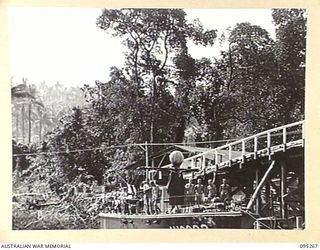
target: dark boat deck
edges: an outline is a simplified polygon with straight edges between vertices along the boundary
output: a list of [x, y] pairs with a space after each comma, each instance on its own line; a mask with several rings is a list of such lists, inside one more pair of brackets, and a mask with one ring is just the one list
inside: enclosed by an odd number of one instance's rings
[[253, 223], [247, 215], [239, 211], [218, 211], [216, 212], [197, 212], [183, 213], [161, 214], [148, 215], [146, 214], [138, 214], [130, 215], [110, 213], [102, 213], [99, 215], [102, 229], [131, 229], [138, 228], [142, 229], [157, 228], [182, 229], [197, 229], [220, 228], [253, 228]]

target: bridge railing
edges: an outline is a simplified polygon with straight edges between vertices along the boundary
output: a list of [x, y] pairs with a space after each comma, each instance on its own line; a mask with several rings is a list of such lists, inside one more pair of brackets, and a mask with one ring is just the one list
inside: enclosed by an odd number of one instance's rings
[[[271, 159], [271, 155], [275, 152], [281, 151], [285, 152], [289, 148], [295, 146], [303, 146], [305, 137], [304, 121], [301, 121], [289, 124], [268, 130], [256, 134], [239, 140], [207, 151], [185, 159], [182, 165], [182, 168], [205, 170], [208, 170], [224, 166], [230, 166], [236, 162], [243, 164], [249, 156], [255, 159], [261, 156], [267, 156]], [[164, 166], [168, 168], [171, 164]]]

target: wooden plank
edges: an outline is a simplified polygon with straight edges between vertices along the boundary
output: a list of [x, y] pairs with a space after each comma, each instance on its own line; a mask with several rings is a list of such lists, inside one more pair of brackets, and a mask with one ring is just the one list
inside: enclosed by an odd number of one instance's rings
[[257, 195], [258, 195], [264, 183], [268, 177], [270, 173], [274, 166], [275, 162], [276, 161], [272, 161], [271, 165], [269, 167], [262, 178], [259, 184], [256, 188], [246, 208], [248, 210], [250, 210], [252, 206], [254, 201], [257, 199]]
[[287, 185], [287, 174], [286, 165], [285, 161], [282, 160], [281, 162], [280, 179], [280, 201], [281, 217], [283, 218], [287, 218], [288, 213], [287, 208], [286, 200], [285, 200]]
[[[242, 143], [242, 163], [241, 161], [242, 165], [245, 161], [245, 140], [243, 140]], [[240, 166], [241, 168], [241, 165]]]
[[287, 151], [286, 150], [287, 137], [287, 133], [286, 128], [283, 128], [283, 152]]
[[258, 137], [254, 137], [254, 159], [257, 159], [258, 145]]
[[[260, 214], [260, 198], [261, 197], [257, 196], [255, 200], [255, 212], [256, 214]], [[256, 189], [258, 189], [259, 178], [260, 176], [259, 177], [260, 173], [259, 168], [257, 168], [255, 172], [255, 177]], [[258, 195], [260, 193], [260, 191], [258, 191]]]
[[205, 159], [206, 159], [204, 154], [202, 157], [202, 170], [205, 170], [206, 164]]
[[268, 157], [270, 161], [271, 159], [271, 132], [269, 132], [271, 131], [267, 132], [267, 153], [269, 157]]
[[218, 151], [216, 150], [214, 151], [215, 155], [215, 164], [219, 164], [218, 153]]

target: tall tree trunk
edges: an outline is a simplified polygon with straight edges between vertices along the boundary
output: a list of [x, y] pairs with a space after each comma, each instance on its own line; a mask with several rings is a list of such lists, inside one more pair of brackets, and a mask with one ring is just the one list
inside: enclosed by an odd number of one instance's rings
[[[217, 127], [216, 134], [216, 140], [219, 141], [217, 140], [222, 140], [223, 138], [223, 128], [224, 127], [221, 126]], [[221, 142], [216, 143], [219, 144], [221, 145]]]
[[25, 108], [24, 104], [22, 104], [21, 113], [21, 119], [22, 135], [22, 143], [26, 142], [25, 141], [25, 128], [24, 124], [25, 116]]
[[150, 135], [150, 143], [153, 143], [154, 141], [155, 133], [154, 129], [155, 131], [154, 124], [155, 126], [155, 121], [154, 117], [155, 113], [156, 93], [156, 80], [154, 75], [152, 83], [151, 100], [151, 118]]
[[30, 101], [29, 105], [28, 116], [28, 131], [29, 129], [28, 134], [28, 142], [30, 145], [31, 141], [31, 124], [32, 126], [31, 121], [31, 111], [32, 105]]
[[18, 144], [19, 134], [19, 110], [16, 114], [16, 133], [15, 138], [16, 136], [16, 141]]
[[182, 142], [184, 138], [186, 126], [189, 121], [190, 121], [190, 115], [187, 115], [189, 111], [190, 104], [189, 103], [189, 92], [190, 91], [186, 90], [182, 92], [184, 92], [184, 96], [182, 98], [183, 102], [183, 106], [182, 110], [183, 112], [180, 118], [179, 124], [176, 131], [176, 135], [175, 142]]
[[[150, 136], [150, 143], [157, 141], [156, 135], [157, 136], [156, 132], [155, 123], [155, 116], [156, 110], [155, 112], [156, 96], [156, 89], [157, 85], [155, 77], [156, 77], [154, 73], [153, 74], [152, 90], [151, 109], [151, 119]], [[152, 155], [153, 153], [153, 146], [151, 145], [148, 150], [149, 150], [149, 154]], [[153, 168], [154, 166], [154, 160], [152, 160], [151, 165]]]
[[219, 123], [215, 123], [212, 131], [214, 134], [213, 140], [216, 141], [218, 141], [214, 143], [214, 148], [221, 146], [221, 142], [218, 142], [219, 141], [223, 139], [223, 128]]
[[178, 126], [176, 130], [176, 135], [175, 142], [178, 142], [179, 143], [183, 141], [186, 125], [186, 121], [184, 117], [181, 117], [181, 119]]
[[39, 124], [39, 142], [41, 142], [42, 138], [42, 119], [41, 118], [43, 117], [40, 117]]

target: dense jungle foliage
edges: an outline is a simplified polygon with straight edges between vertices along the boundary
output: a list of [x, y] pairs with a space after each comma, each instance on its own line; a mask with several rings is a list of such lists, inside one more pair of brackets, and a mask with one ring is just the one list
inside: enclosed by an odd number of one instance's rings
[[[97, 228], [96, 218], [101, 202], [93, 196], [69, 195], [72, 189], [80, 190], [82, 185], [95, 192], [94, 186], [104, 185], [104, 178], [107, 172], [116, 170], [121, 174], [125, 166], [143, 157], [144, 152], [138, 147], [132, 146], [120, 147], [116, 146], [147, 142], [152, 143], [210, 141], [244, 137], [270, 128], [304, 119], [306, 35], [306, 11], [301, 9], [272, 9], [272, 16], [276, 31], [276, 40], [265, 29], [250, 23], [239, 23], [225, 32], [223, 37], [219, 38], [213, 22], [211, 30], [205, 30], [199, 20], [187, 22], [185, 10], [179, 9], [104, 9], [97, 19], [97, 28], [121, 39], [126, 48], [124, 66], [110, 68], [110, 76], [107, 82], [96, 81], [95, 85], [85, 85], [80, 89], [75, 87], [67, 88], [61, 84], [51, 85], [44, 83], [37, 85], [24, 78], [22, 83], [12, 83], [13, 173], [13, 193], [42, 193], [46, 204], [52, 204], [40, 210], [35, 210], [34, 197], [14, 196], [13, 229]], [[207, 58], [195, 59], [189, 52], [188, 44], [210, 47], [220, 39], [228, 45], [226, 50], [221, 51], [220, 57], [214, 58], [209, 53]]]

